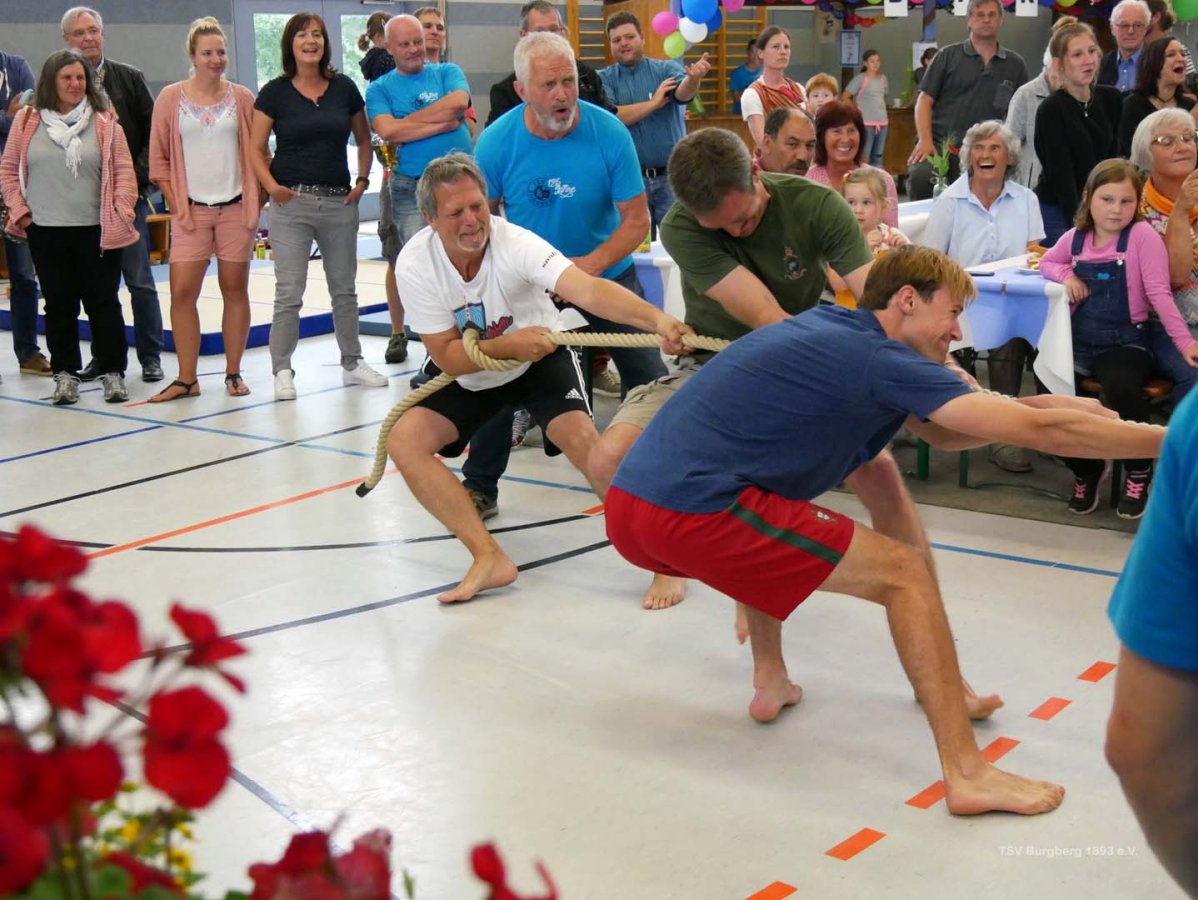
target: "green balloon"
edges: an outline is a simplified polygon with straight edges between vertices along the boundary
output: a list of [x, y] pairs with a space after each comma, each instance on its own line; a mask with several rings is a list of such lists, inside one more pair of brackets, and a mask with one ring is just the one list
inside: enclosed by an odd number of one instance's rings
[[[682, 57], [686, 49], [686, 40], [678, 30], [665, 37], [663, 44], [663, 48], [668, 57], [673, 58], [677, 58]], [[1198, 5], [1198, 0], [1191, 1]]]
[[1198, 19], [1198, 0], [1175, 0], [1173, 5], [1174, 11], [1180, 20], [1185, 21]]

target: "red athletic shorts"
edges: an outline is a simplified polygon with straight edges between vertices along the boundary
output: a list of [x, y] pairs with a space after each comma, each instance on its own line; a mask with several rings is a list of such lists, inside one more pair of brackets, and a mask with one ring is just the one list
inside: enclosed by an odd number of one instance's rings
[[606, 531], [615, 549], [632, 564], [654, 572], [698, 580], [742, 603], [783, 621], [828, 578], [848, 548], [854, 532], [854, 520], [805, 501], [790, 500], [753, 487], [743, 491], [734, 504], [722, 512], [702, 514], [682, 513], [660, 507], [612, 486], [605, 499]]

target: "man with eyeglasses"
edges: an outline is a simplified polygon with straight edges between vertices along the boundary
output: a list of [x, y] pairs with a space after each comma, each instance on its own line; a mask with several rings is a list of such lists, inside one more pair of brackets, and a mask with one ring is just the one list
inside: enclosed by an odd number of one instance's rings
[[1138, 63], [1143, 50], [1151, 14], [1148, 5], [1142, 0], [1122, 0], [1113, 9], [1110, 20], [1112, 31], [1116, 39], [1117, 47], [1104, 55], [1099, 65], [1098, 84], [1114, 86], [1126, 94], [1134, 88]]
[[[142, 239], [120, 251], [122, 274], [131, 299], [136, 349], [145, 382], [161, 381], [164, 376], [160, 361], [163, 344], [163, 321], [149, 256], [150, 238], [147, 219], [150, 210], [146, 197], [149, 191], [148, 152], [154, 101], [143, 73], [133, 66], [107, 58], [104, 53], [104, 26], [100, 13], [90, 7], [70, 8], [62, 17], [61, 24], [65, 44], [83, 55], [93, 69], [99, 88], [109, 99], [119, 118], [134, 164], [138, 186], [138, 200], [135, 210], [135, 225]], [[102, 374], [94, 359], [79, 373], [83, 381], [93, 380]]]
[[[532, 0], [521, 7], [521, 20], [520, 37], [533, 33], [550, 32], [567, 38], [568, 31], [564, 26], [558, 9], [549, 0]], [[581, 60], [576, 60], [578, 79], [578, 99], [594, 104], [615, 114], [618, 109], [609, 99], [597, 72]], [[490, 111], [485, 125], [489, 126], [502, 115], [522, 102], [515, 88], [516, 76], [514, 72], [490, 88]]]

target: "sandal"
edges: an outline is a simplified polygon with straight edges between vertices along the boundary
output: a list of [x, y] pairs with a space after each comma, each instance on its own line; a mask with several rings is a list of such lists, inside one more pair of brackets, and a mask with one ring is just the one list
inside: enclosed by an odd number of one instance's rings
[[226, 374], [225, 379], [226, 390], [229, 396], [244, 396], [251, 393], [250, 389], [244, 382], [240, 373], [236, 372]]
[[[163, 390], [149, 398], [150, 403], [168, 402], [180, 399], [199, 396], [198, 379], [191, 382], [187, 382], [177, 379], [166, 386]], [[181, 388], [182, 392], [167, 396], [170, 391], [175, 388]]]

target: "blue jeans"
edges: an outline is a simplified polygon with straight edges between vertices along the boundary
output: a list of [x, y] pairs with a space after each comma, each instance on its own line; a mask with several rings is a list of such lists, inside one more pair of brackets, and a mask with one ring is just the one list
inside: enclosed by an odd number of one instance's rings
[[1149, 347], [1155, 359], [1156, 369], [1161, 375], [1175, 382], [1170, 400], [1174, 407], [1182, 401], [1198, 380], [1198, 370], [1187, 363], [1160, 322], [1151, 318], [1146, 326]]
[[134, 333], [137, 356], [143, 365], [151, 361], [159, 361], [163, 348], [163, 321], [155, 282], [151, 271], [149, 254], [150, 238], [147, 220], [149, 206], [144, 197], [139, 197], [135, 209], [135, 225], [140, 235], [140, 240], [121, 251], [121, 270], [126, 286], [130, 292], [134, 326]]
[[27, 244], [14, 242], [6, 237], [4, 242], [11, 292], [10, 305], [14, 352], [19, 364], [23, 364], [39, 351], [36, 328], [38, 290], [31, 253]]
[[675, 197], [670, 187], [667, 174], [662, 174], [652, 177], [643, 177], [644, 186], [651, 219], [651, 235], [656, 238], [662, 221], [675, 202]]
[[401, 248], [419, 231], [427, 225], [419, 210], [416, 198], [417, 179], [393, 171], [388, 179], [388, 186], [392, 221], [397, 231], [398, 243]]
[[[498, 497], [498, 481], [506, 469], [511, 450], [513, 408], [507, 407], [474, 433], [470, 443], [470, 452], [463, 466], [464, 484], [467, 490], [476, 491], [492, 499]], [[659, 351], [654, 348], [613, 348], [608, 350], [620, 373], [623, 396], [631, 389], [665, 376], [667, 372]], [[638, 329], [601, 318], [584, 310], [580, 310], [595, 332], [639, 333]], [[626, 271], [612, 280], [643, 298], [644, 292], [633, 264]]]
[[884, 168], [883, 159], [888, 127], [887, 125], [877, 126], [866, 125], [862, 161], [877, 168]]

